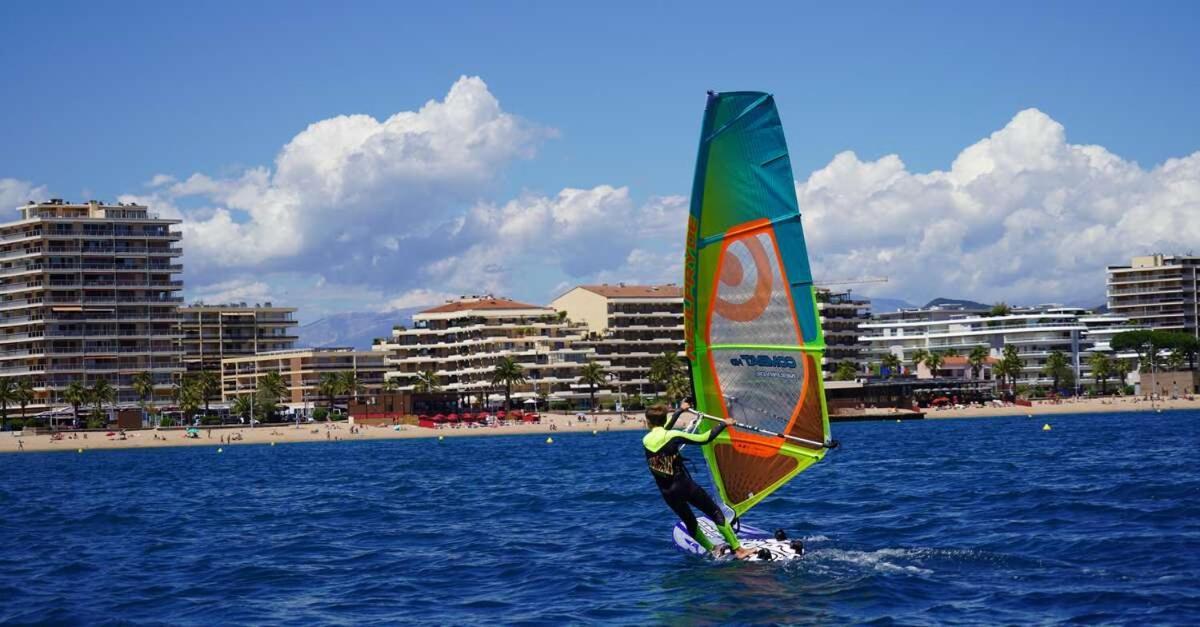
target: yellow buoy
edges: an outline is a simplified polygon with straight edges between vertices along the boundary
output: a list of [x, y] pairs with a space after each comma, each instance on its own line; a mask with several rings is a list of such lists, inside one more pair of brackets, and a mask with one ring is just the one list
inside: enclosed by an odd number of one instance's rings
[[1044, 431], [1049, 431], [1051, 430], [1051, 426], [1048, 424], [1044, 424], [1043, 428], [1041, 429]]
[[901, 419], [897, 419], [896, 422], [899, 423], [901, 422]]
[[217, 453], [223, 453], [223, 448], [218, 448]]
[[444, 440], [444, 436], [440, 436], [439, 434], [438, 439], [438, 441], [442, 441]]
[[554, 442], [552, 437], [548, 437], [546, 440], [547, 445], [548, 444], [552, 444]]
[[598, 430], [594, 430], [592, 431], [593, 435], [597, 435], [598, 434]]
[[1032, 418], [1032, 414], [1030, 413], [1028, 413], [1027, 416], [1027, 418]]
[[83, 449], [82, 448], [78, 448], [77, 451], [77, 453], [82, 453], [83, 451]]
[[273, 440], [270, 444], [271, 446], [275, 446], [276, 443]]
[[1157, 409], [1156, 408], [1156, 413], [1160, 413], [1162, 412], [1161, 408]]

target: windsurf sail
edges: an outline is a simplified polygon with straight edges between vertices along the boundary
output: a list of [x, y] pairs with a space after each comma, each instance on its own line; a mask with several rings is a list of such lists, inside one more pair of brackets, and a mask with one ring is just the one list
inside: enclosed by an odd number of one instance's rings
[[[823, 457], [830, 434], [820, 367], [824, 346], [787, 147], [773, 96], [757, 92], [710, 93], [704, 117], [687, 232], [684, 293], [686, 352], [690, 361], [698, 411], [712, 416], [733, 418], [736, 422], [703, 451], [723, 501], [739, 516]], [[705, 420], [700, 430], [712, 429], [714, 423]]]

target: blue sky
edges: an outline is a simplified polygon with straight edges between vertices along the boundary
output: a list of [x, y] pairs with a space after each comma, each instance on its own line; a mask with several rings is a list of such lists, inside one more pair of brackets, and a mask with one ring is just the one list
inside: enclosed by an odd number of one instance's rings
[[[849, 3], [836, 7], [791, 3], [746, 10], [729, 3], [271, 3], [42, 3], [0, 4], [0, 71], [7, 95], [0, 100], [0, 176], [67, 198], [145, 195], [145, 183], [157, 174], [236, 179], [248, 168], [271, 168], [282, 148], [312, 123], [358, 112], [380, 120], [443, 98], [460, 76], [480, 77], [502, 110], [540, 130], [520, 156], [497, 157], [492, 174], [465, 194], [430, 203], [450, 220], [480, 203], [499, 206], [527, 197], [553, 198], [563, 189], [626, 188], [633, 212], [655, 198], [687, 195], [705, 89], [759, 89], [775, 92], [787, 131], [797, 180], [803, 182], [846, 150], [868, 165], [895, 153], [909, 174], [948, 170], [963, 150], [1008, 125], [1019, 111], [1034, 108], [1065, 129], [1069, 145], [1098, 145], [1149, 175], [1164, 160], [1191, 155], [1199, 146], [1196, 69], [1200, 64], [1197, 3]], [[513, 262], [504, 281], [478, 283], [542, 302], [565, 282], [615, 277], [621, 266], [568, 271], [534, 259]], [[276, 297], [314, 298], [302, 288], [304, 249], [281, 253], [268, 264]], [[367, 289], [377, 309], [397, 294], [436, 287], [437, 275], [332, 282]], [[189, 291], [263, 275], [247, 262], [189, 271]], [[1016, 281], [966, 283], [979, 293], [948, 294], [981, 299], [1040, 298], [1053, 287], [1023, 287]], [[172, 197], [186, 217], [203, 221], [221, 197]], [[916, 300], [938, 295], [902, 279], [884, 290]], [[234, 222], [250, 221], [251, 209], [230, 211]], [[961, 242], [990, 239], [987, 231], [972, 231]], [[314, 311], [350, 307], [325, 300]], [[1147, 234], [1116, 232], [1109, 235], [1134, 240]]]

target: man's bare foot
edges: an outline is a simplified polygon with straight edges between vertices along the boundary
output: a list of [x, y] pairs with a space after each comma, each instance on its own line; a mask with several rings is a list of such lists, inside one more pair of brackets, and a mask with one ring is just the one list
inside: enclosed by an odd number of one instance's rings
[[742, 560], [746, 559], [755, 555], [756, 551], [755, 550], [743, 547], [739, 547], [739, 548], [735, 550], [735, 555], [737, 559]]

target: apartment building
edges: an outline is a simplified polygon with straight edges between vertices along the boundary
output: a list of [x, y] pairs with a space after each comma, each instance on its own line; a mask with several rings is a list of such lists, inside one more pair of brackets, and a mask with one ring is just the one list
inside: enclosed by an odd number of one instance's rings
[[494, 403], [503, 397], [503, 387], [492, 383], [494, 368], [501, 358], [509, 357], [522, 366], [527, 382], [513, 387], [514, 405], [530, 399], [577, 401], [588, 397], [588, 387], [578, 382], [582, 367], [597, 355], [593, 349], [577, 346], [587, 332], [585, 323], [571, 321], [551, 308], [523, 303], [504, 298], [488, 295], [467, 297], [425, 310], [413, 316], [413, 328], [396, 327], [391, 338], [376, 343], [372, 349], [386, 356], [387, 376], [402, 391], [413, 390], [424, 372], [436, 373], [442, 391], [460, 394], [465, 402], [473, 404]]
[[1156, 254], [1132, 258], [1129, 266], [1108, 266], [1106, 290], [1108, 308], [1112, 313], [1125, 316], [1133, 323], [1150, 329], [1188, 332], [1200, 338], [1200, 257]]
[[249, 306], [245, 303], [222, 305], [208, 305], [201, 303], [181, 307], [179, 311], [178, 331], [181, 336], [182, 361], [187, 371], [220, 370], [222, 361], [226, 358], [255, 355], [259, 353], [293, 349], [298, 338], [296, 332], [295, 308], [275, 307], [269, 302], [262, 305]]
[[[1087, 347], [1084, 337], [1088, 327], [1079, 319], [1089, 313], [1081, 309], [1044, 305], [1030, 308], [1013, 308], [1008, 315], [991, 316], [978, 311], [948, 311], [944, 308], [910, 309], [881, 316], [860, 325], [860, 340], [866, 344], [864, 357], [875, 364], [887, 353], [896, 354], [910, 371], [917, 372], [911, 358], [918, 349], [933, 352], [967, 354], [976, 346], [982, 345], [988, 348], [991, 357], [999, 357], [1005, 346], [1014, 345], [1025, 366], [1017, 384], [1032, 385], [1045, 385], [1053, 382], [1043, 371], [1046, 359], [1053, 351], [1060, 351], [1067, 355], [1075, 372], [1077, 382], [1087, 376], [1086, 367], [1081, 355]], [[932, 376], [927, 370], [917, 375]]]
[[568, 320], [586, 325], [587, 337], [577, 346], [594, 350], [597, 360], [606, 364], [605, 369], [614, 376], [605, 394], [629, 395], [658, 392], [661, 388], [649, 380], [650, 367], [655, 358], [666, 352], [682, 355], [684, 351], [683, 297], [681, 288], [675, 284], [655, 285], [631, 285], [620, 284], [582, 285], [571, 289], [554, 300], [549, 306], [556, 311], [565, 313]]
[[817, 288], [816, 295], [818, 313], [826, 345], [826, 349], [822, 363], [823, 376], [828, 379], [835, 373], [839, 365], [844, 362], [853, 363], [859, 372], [866, 370], [862, 353], [866, 345], [859, 340], [859, 325], [870, 320], [870, 301], [853, 298], [850, 292], [834, 292], [827, 289]]
[[0, 225], [0, 377], [29, 377], [38, 392], [37, 407], [66, 404], [61, 394], [73, 381], [91, 385], [102, 378], [115, 388], [118, 403], [138, 400], [131, 386], [135, 374], [149, 371], [156, 385], [153, 400], [164, 401], [169, 397], [172, 381], [182, 370], [179, 353], [178, 310], [182, 281], [178, 280], [181, 233], [172, 229], [180, 220], [162, 219], [138, 204], [74, 203], [56, 199], [19, 207], [20, 218]]
[[220, 363], [223, 401], [232, 402], [237, 396], [253, 393], [260, 378], [270, 372], [277, 372], [282, 376], [288, 392], [282, 402], [295, 408], [312, 407], [325, 404], [328, 399], [319, 393], [319, 381], [325, 373], [353, 372], [363, 389], [359, 395], [378, 394], [382, 388], [386, 367], [383, 353], [345, 348], [303, 348], [260, 352], [245, 356], [224, 358]]

